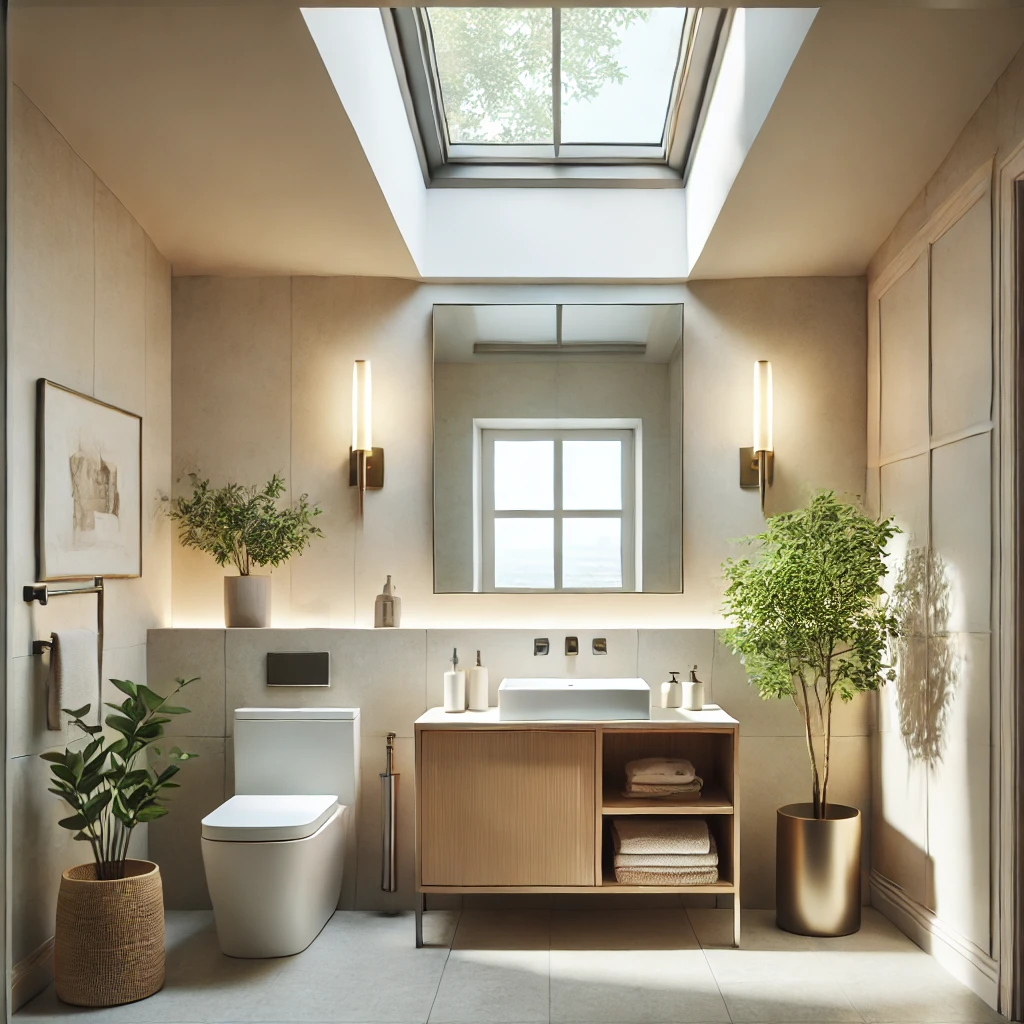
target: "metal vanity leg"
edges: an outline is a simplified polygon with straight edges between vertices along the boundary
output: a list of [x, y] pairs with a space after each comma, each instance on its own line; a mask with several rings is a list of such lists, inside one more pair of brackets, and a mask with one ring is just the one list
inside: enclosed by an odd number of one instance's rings
[[741, 940], [741, 915], [739, 895], [734, 893], [733, 900], [733, 915], [734, 947], [739, 949]]
[[425, 907], [425, 894], [421, 892], [416, 893], [415, 922], [415, 940], [416, 948], [422, 948], [424, 944], [423, 941], [423, 915]]

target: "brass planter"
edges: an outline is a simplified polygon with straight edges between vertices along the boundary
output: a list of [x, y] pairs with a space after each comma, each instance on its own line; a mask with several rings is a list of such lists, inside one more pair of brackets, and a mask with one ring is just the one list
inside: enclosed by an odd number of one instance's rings
[[850, 934], [859, 930], [861, 921], [861, 814], [857, 808], [836, 804], [829, 804], [827, 819], [814, 819], [812, 803], [797, 803], [777, 809], [776, 876], [776, 920], [781, 929], [798, 934], [832, 937]]

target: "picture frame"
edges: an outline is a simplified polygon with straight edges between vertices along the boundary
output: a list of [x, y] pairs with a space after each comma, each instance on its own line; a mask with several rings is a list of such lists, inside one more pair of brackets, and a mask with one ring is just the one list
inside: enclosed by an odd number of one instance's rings
[[97, 578], [133, 578], [142, 576], [142, 417], [41, 377], [37, 382], [36, 527], [37, 578], [40, 582]]

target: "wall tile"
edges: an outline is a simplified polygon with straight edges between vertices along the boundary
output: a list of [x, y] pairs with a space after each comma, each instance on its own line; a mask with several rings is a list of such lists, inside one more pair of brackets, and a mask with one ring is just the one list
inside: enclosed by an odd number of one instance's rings
[[710, 630], [683, 629], [677, 630], [652, 630], [640, 629], [638, 635], [638, 675], [649, 683], [652, 691], [652, 702], [657, 704], [660, 698], [660, 683], [670, 678], [669, 671], [678, 670], [680, 680], [687, 680], [690, 667], [696, 665], [698, 678], [705, 681], [705, 699], [707, 703], [718, 703], [714, 689], [713, 668], [715, 657], [715, 633]]
[[97, 179], [95, 186], [94, 214], [95, 244], [95, 397], [142, 416], [146, 415], [146, 256], [145, 235], [137, 222], [107, 187]]
[[886, 561], [888, 572], [882, 585], [890, 595], [897, 586], [905, 596], [900, 599], [902, 629], [906, 632], [924, 636], [927, 626], [928, 575], [932, 559], [929, 548], [930, 532], [929, 455], [923, 454], [882, 466], [880, 472], [880, 511], [882, 516], [892, 516], [901, 532], [891, 539], [887, 549]]
[[201, 852], [201, 819], [224, 801], [224, 739], [211, 737], [183, 737], [176, 737], [176, 742], [183, 750], [199, 755], [197, 760], [184, 763], [176, 780], [181, 786], [168, 801], [170, 814], [149, 824], [149, 857], [159, 865], [163, 879], [165, 907], [169, 910], [185, 910], [208, 909], [210, 905]]
[[991, 947], [990, 915], [991, 775], [992, 755], [990, 721], [991, 689], [990, 636], [975, 634], [961, 634], [930, 639], [929, 657], [936, 716], [939, 720], [940, 754], [929, 766], [929, 791], [942, 798], [929, 800], [928, 845], [934, 902], [928, 904], [945, 923], [986, 951]]
[[176, 678], [200, 677], [183, 692], [181, 703], [190, 708], [190, 714], [177, 717], [165, 728], [168, 735], [223, 736], [226, 731], [225, 708], [225, 630], [164, 629], [150, 631], [148, 635], [148, 673], [152, 687], [166, 693]]
[[928, 296], [928, 260], [924, 255], [889, 288], [879, 303], [880, 327], [881, 425], [880, 454], [884, 458], [927, 443], [929, 435], [928, 388], [929, 345]]
[[931, 322], [931, 429], [933, 437], [940, 437], [988, 421], [992, 414], [992, 224], [991, 196], [986, 194], [932, 245]]
[[[227, 731], [233, 732], [233, 708], [249, 706], [317, 706], [360, 707], [362, 736], [381, 736], [392, 730], [401, 736], [412, 736], [413, 721], [426, 710], [425, 687], [425, 633], [421, 630], [335, 630], [307, 629], [294, 631], [269, 629], [261, 630], [227, 630], [226, 639]], [[331, 655], [331, 686], [327, 688], [270, 688], [266, 686], [266, 654], [271, 651], [328, 651]]]
[[934, 553], [929, 592], [930, 628], [932, 632], [987, 631], [991, 628], [991, 592], [992, 568], [991, 529], [992, 443], [990, 433], [972, 436], [932, 451], [932, 541]]
[[[544, 628], [533, 631], [521, 630], [427, 630], [427, 705], [433, 707], [443, 705], [443, 674], [448, 670], [453, 648], [459, 650], [460, 668], [475, 665], [475, 651], [480, 648], [483, 664], [489, 668], [490, 706], [497, 706], [499, 685], [503, 678], [569, 677], [592, 678], [637, 677], [637, 632], [633, 630], [554, 630]], [[534, 638], [547, 637], [550, 642], [550, 655], [533, 656]], [[578, 636], [580, 655], [564, 656], [566, 635]], [[608, 655], [592, 654], [592, 640], [602, 636], [608, 640]]]

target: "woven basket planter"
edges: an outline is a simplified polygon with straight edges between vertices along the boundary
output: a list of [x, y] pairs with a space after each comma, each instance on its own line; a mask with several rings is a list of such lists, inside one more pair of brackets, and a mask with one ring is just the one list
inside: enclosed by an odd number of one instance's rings
[[140, 1000], [157, 992], [164, 984], [164, 917], [162, 883], [158, 865], [147, 861], [131, 860], [126, 862], [126, 878], [115, 880], [97, 880], [94, 864], [79, 865], [63, 872], [58, 896], [54, 945], [55, 988], [59, 998], [69, 1004], [91, 1007], [113, 1006]]

